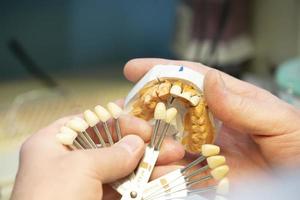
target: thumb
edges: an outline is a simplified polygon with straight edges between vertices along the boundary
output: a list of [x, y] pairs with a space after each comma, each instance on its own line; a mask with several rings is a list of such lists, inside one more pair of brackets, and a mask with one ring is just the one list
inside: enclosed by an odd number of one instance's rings
[[92, 170], [93, 175], [99, 180], [104, 183], [112, 182], [116, 180], [126, 176], [133, 172], [142, 156], [144, 152], [144, 141], [139, 137], [135, 135], [127, 135], [118, 142], [111, 146], [107, 148], [87, 150], [83, 152], [87, 155], [85, 155], [88, 159], [88, 168]]
[[[257, 91], [252, 91], [250, 92], [257, 95], [251, 96], [245, 94], [250, 93], [246, 87], [244, 92], [240, 90], [236, 92], [226, 87], [226, 83], [223, 79], [221, 73], [215, 70], [211, 70], [206, 74], [204, 84], [204, 94], [208, 105], [213, 114], [227, 126], [238, 131], [260, 135], [277, 135], [292, 131], [292, 126], [288, 123], [284, 123], [290, 120], [295, 121], [295, 115], [286, 104], [273, 95], [266, 95], [262, 98], [258, 98], [259, 92], [257, 87]], [[252, 90], [256, 89], [254, 86]]]

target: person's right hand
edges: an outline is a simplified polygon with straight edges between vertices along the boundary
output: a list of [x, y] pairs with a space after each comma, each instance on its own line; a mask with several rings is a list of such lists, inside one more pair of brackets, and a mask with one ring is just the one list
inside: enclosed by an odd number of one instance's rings
[[161, 59], [135, 59], [128, 62], [124, 69], [124, 73], [128, 80], [135, 82], [139, 79], [156, 64], [170, 64], [188, 67], [205, 75], [204, 90], [204, 94], [210, 110], [219, 119], [224, 123], [217, 141], [226, 157], [229, 164], [232, 170], [230, 176], [235, 177], [248, 176], [258, 172], [263, 174], [273, 167], [300, 167], [300, 111], [294, 107], [284, 102], [269, 92], [265, 90], [198, 63], [183, 61], [177, 61]]

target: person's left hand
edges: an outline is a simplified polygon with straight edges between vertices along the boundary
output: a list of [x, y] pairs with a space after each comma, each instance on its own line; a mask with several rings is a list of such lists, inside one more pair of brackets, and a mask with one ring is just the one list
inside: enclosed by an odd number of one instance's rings
[[[59, 120], [30, 137], [22, 146], [20, 154], [20, 164], [11, 200], [59, 199], [70, 199], [74, 200], [89, 199], [93, 200], [106, 199], [116, 199], [119, 195], [107, 184], [128, 175], [135, 169], [144, 152], [145, 142], [149, 141], [152, 129], [147, 122], [137, 118], [123, 115], [120, 119], [120, 125], [124, 138], [110, 147], [98, 149], [81, 150], [71, 151], [56, 141], [56, 135], [61, 127], [70, 119], [70, 117], [64, 118]], [[158, 164], [163, 165], [179, 160], [184, 156], [184, 150], [179, 144], [171, 140], [166, 140], [163, 145], [161, 153], [159, 157]]]

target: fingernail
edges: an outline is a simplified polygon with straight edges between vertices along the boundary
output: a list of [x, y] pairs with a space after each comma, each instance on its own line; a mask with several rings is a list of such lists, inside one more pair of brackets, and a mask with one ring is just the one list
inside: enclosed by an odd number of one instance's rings
[[126, 136], [117, 143], [115, 144], [125, 149], [130, 153], [134, 153], [137, 149], [139, 149], [142, 144], [141, 139], [137, 136], [133, 135], [130, 135]]

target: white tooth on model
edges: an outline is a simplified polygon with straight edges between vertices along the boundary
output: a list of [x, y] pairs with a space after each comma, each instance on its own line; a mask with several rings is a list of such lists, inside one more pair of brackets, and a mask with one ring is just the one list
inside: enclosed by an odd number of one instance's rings
[[112, 135], [108, 127], [107, 121], [111, 118], [111, 116], [109, 112], [103, 107], [99, 105], [97, 105], [94, 110], [95, 110], [95, 112], [102, 123], [104, 128], [104, 130], [108, 139], [110, 145], [113, 145], [114, 143], [113, 138], [112, 140]]
[[186, 100], [190, 102], [191, 96], [192, 94], [189, 92], [184, 92], [179, 95], [180, 97], [185, 99]]
[[175, 96], [179, 96], [181, 94], [182, 90], [182, 88], [178, 85], [173, 85], [170, 90], [170, 94], [174, 95]]
[[229, 171], [229, 167], [227, 165], [224, 165], [220, 166], [212, 170], [211, 173], [212, 177], [216, 180], [220, 180], [225, 177], [228, 173]]
[[207, 163], [210, 168], [213, 169], [222, 165], [225, 164], [226, 160], [224, 156], [218, 155], [214, 156], [212, 156], [207, 158]]
[[172, 107], [172, 108], [167, 109], [166, 112], [165, 119], [165, 123], [166, 123], [159, 138], [158, 142], [155, 148], [157, 150], [159, 150], [165, 137], [170, 126], [171, 120], [172, 122], [175, 117], [176, 117], [177, 113], [177, 109]]
[[226, 177], [222, 179], [221, 179], [218, 184], [217, 187], [216, 191], [217, 193], [218, 194], [223, 195], [227, 195], [229, 192], [229, 181], [227, 177]]
[[217, 155], [220, 153], [220, 147], [216, 145], [210, 144], [204, 144], [203, 146], [202, 144], [201, 151], [202, 155], [206, 157]]
[[86, 110], [83, 114], [84, 114], [84, 117], [86, 121], [89, 125], [91, 127], [92, 127], [97, 136], [100, 143], [101, 143], [102, 147], [106, 147], [106, 144], [97, 126], [97, 125], [100, 121], [96, 114], [90, 110]]
[[[67, 126], [75, 131], [77, 131], [79, 136], [89, 148], [93, 148], [93, 144], [90, 142], [88, 138], [90, 136], [86, 133], [86, 129], [89, 127], [87, 123], [82, 119], [78, 117], [75, 117], [68, 122], [67, 121]], [[87, 134], [88, 136], [88, 137], [86, 136]]]
[[190, 98], [190, 103], [191, 101], [192, 106], [197, 106], [199, 104], [200, 100], [200, 96], [194, 96]]
[[120, 127], [119, 118], [122, 114], [123, 112], [122, 108], [118, 106], [118, 105], [112, 102], [109, 102], [107, 105], [107, 107], [110, 113], [114, 119], [114, 121], [115, 129], [118, 140], [118, 141], [121, 140], [122, 136]]
[[166, 107], [164, 103], [160, 102], [156, 105], [154, 112], [155, 125], [154, 127], [152, 137], [151, 135], [150, 147], [152, 147], [156, 144], [154, 144], [156, 139], [158, 130], [160, 126], [162, 119], [163, 121], [166, 117]]

